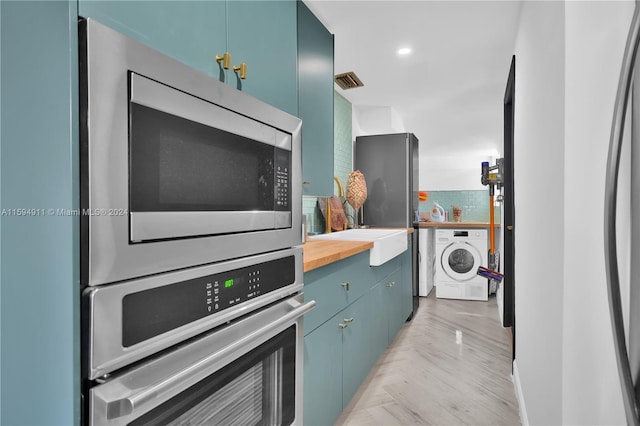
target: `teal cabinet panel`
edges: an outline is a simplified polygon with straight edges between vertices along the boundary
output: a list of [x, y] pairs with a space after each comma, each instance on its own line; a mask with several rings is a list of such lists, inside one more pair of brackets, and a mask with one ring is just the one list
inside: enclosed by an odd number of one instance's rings
[[[305, 273], [304, 300], [316, 300], [316, 308], [305, 316], [305, 365], [304, 424], [332, 425], [353, 397], [381, 355], [407, 319], [412, 307], [410, 259], [410, 250], [378, 267], [369, 267], [369, 252], [365, 252], [326, 266]], [[340, 285], [347, 280], [350, 284], [350, 292]], [[340, 396], [340, 404], [336, 402], [336, 396]]]
[[307, 334], [345, 307], [359, 298], [367, 292], [370, 286], [370, 282], [368, 278], [369, 266], [369, 253], [368, 251], [332, 264], [304, 273], [304, 288], [305, 300], [315, 300], [317, 304], [315, 308], [305, 316], [305, 334]]
[[371, 337], [372, 339], [370, 346], [371, 355], [374, 359], [374, 364], [384, 351], [388, 345], [389, 341], [389, 324], [391, 313], [390, 305], [391, 301], [389, 297], [389, 289], [386, 285], [386, 281], [381, 281], [371, 290], [371, 308], [373, 312], [371, 323], [373, 330]]
[[303, 3], [298, 1], [298, 50], [299, 106], [298, 117], [303, 120], [302, 132], [303, 160], [303, 194], [328, 196], [334, 193], [333, 171], [334, 153], [333, 145], [334, 119], [334, 59], [334, 37]]
[[[77, 3], [70, 1], [0, 1], [1, 59], [0, 156], [0, 207], [7, 210], [0, 218], [1, 269], [0, 326], [0, 425], [80, 425], [80, 361], [79, 216], [44, 214], [48, 208], [75, 211], [79, 208], [78, 69], [78, 50]], [[11, 212], [32, 208], [33, 215], [18, 215]]]
[[336, 321], [329, 321], [304, 337], [304, 385], [303, 424], [309, 426], [334, 424], [343, 409], [342, 388], [342, 332]]
[[[279, 1], [274, 0], [256, 1], [155, 1], [79, 0], [79, 16], [95, 19], [108, 26], [192, 67], [293, 115], [298, 114], [297, 55], [297, 9], [295, 0]], [[222, 55], [228, 51], [231, 56], [230, 69], [226, 70], [216, 61], [216, 55]], [[242, 80], [233, 72], [233, 66], [247, 63], [247, 78]]]
[[223, 1], [123, 1], [80, 0], [78, 4], [78, 14], [82, 17], [94, 19], [110, 27], [190, 66], [202, 72], [217, 78], [223, 77], [214, 56], [224, 54], [227, 44], [226, 5]]
[[228, 50], [231, 54], [232, 66], [247, 63], [247, 77], [242, 81], [232, 70], [228, 71], [228, 80], [229, 84], [290, 114], [298, 116], [297, 44], [297, 6], [294, 0], [266, 0], [262, 1], [228, 1]]
[[384, 280], [384, 284], [387, 291], [387, 298], [389, 306], [388, 323], [388, 343], [391, 342], [406, 320], [409, 315], [404, 315], [403, 310], [402, 299], [404, 295], [402, 283], [402, 270], [398, 269], [390, 275]]
[[336, 319], [347, 326], [342, 330], [343, 336], [343, 372], [342, 376], [343, 384], [343, 406], [347, 405], [359, 387], [366, 377], [371, 367], [371, 362], [369, 348], [371, 340], [370, 336], [372, 329], [369, 323], [371, 319], [370, 311], [367, 305], [370, 301], [370, 297], [365, 296], [351, 305], [339, 314]]
[[394, 258], [379, 266], [371, 267], [371, 272], [373, 276], [373, 279], [377, 282], [384, 279], [394, 271], [401, 267], [401, 255], [399, 255]]

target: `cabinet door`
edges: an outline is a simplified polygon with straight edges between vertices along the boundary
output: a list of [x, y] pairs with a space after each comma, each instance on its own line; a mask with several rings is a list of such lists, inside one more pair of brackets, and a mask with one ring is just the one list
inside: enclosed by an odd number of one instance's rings
[[304, 337], [304, 378], [303, 411], [304, 425], [332, 425], [339, 416], [343, 409], [342, 390], [342, 330], [338, 327], [339, 322], [330, 320]]
[[245, 80], [239, 79], [232, 70], [228, 71], [228, 84], [293, 115], [298, 115], [297, 48], [297, 10], [295, 1], [269, 0], [261, 1], [227, 1], [227, 29], [228, 50], [231, 54], [232, 65], [247, 64], [247, 76]]
[[371, 305], [373, 311], [371, 325], [373, 327], [372, 336], [371, 355], [374, 359], [373, 363], [375, 364], [388, 345], [389, 341], [389, 329], [390, 307], [393, 301], [389, 299], [390, 291], [386, 284], [385, 280], [379, 282], [371, 291], [372, 300]]
[[399, 269], [390, 275], [384, 282], [385, 287], [387, 290], [387, 296], [389, 305], [388, 332], [388, 343], [390, 343], [393, 339], [404, 323], [408, 316], [408, 314], [405, 315], [405, 307], [403, 301], [404, 294], [402, 284], [402, 271]]
[[306, 335], [315, 328], [326, 321], [351, 303], [363, 296], [370, 289], [369, 252], [364, 252], [359, 254], [323, 267], [304, 273], [304, 292], [306, 300], [315, 300], [317, 304], [315, 308], [305, 316], [304, 330]]
[[336, 316], [336, 320], [348, 325], [342, 330], [343, 336], [343, 407], [347, 405], [367, 376], [377, 359], [372, 350], [375, 340], [373, 323], [372, 292], [368, 293], [346, 308]]
[[220, 69], [215, 59], [216, 54], [222, 55], [226, 50], [226, 28], [225, 3], [216, 1], [110, 1], [80, 0], [78, 4], [78, 16], [91, 18], [145, 44], [202, 72], [217, 78], [220, 78]]
[[302, 132], [303, 156], [303, 194], [328, 196], [334, 193], [333, 171], [334, 155], [333, 145], [334, 121], [334, 68], [333, 64], [334, 46], [333, 36], [300, 0], [298, 6], [298, 66], [299, 88], [299, 106], [298, 117], [303, 120]]

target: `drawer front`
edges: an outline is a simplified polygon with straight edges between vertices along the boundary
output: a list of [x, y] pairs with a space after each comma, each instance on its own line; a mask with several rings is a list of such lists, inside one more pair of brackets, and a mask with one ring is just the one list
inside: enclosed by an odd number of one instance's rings
[[370, 267], [372, 276], [373, 274], [374, 284], [382, 280], [401, 267], [401, 261], [402, 255], [399, 255], [383, 264], [384, 265]]
[[305, 301], [316, 300], [316, 307], [305, 316], [304, 323], [304, 329], [305, 335], [329, 319], [342, 309], [362, 296], [374, 283], [370, 273], [369, 260], [369, 253], [365, 252], [340, 261], [308, 272], [304, 274], [304, 287]]

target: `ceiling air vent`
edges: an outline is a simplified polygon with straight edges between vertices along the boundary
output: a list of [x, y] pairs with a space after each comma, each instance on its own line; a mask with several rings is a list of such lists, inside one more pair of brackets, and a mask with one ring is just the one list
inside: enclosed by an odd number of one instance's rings
[[358, 78], [354, 72], [349, 72], [341, 74], [335, 76], [335, 82], [344, 90], [355, 88], [364, 86], [363, 84], [359, 78]]

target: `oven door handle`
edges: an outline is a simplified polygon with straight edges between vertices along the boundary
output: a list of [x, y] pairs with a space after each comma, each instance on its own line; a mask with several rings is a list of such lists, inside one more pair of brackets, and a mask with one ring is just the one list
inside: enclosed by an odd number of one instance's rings
[[214, 371], [220, 360], [232, 354], [240, 348], [262, 338], [273, 330], [293, 321], [308, 312], [315, 307], [317, 303], [313, 300], [296, 307], [291, 311], [274, 321], [254, 330], [231, 344], [203, 359], [199, 362], [175, 374], [156, 384], [143, 389], [126, 397], [103, 402], [107, 409], [107, 419], [111, 420], [131, 414], [149, 402], [157, 402], [159, 397], [180, 393]]

